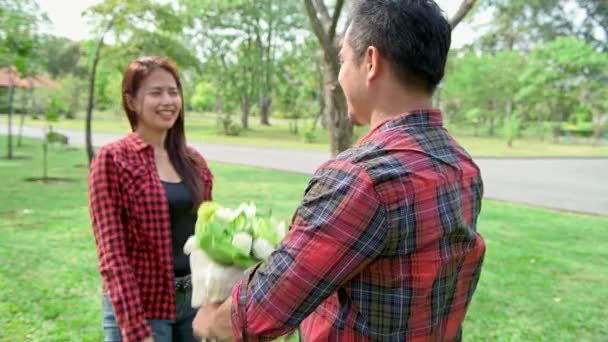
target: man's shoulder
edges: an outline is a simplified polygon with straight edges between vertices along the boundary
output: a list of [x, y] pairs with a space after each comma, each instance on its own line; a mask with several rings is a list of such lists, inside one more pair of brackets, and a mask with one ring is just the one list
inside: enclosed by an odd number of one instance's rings
[[[368, 174], [369, 178], [376, 184], [382, 183], [389, 178], [399, 178], [407, 176], [408, 171], [401, 161], [398, 153], [384, 142], [375, 141], [371, 141], [366, 143], [356, 145], [344, 151], [334, 158], [335, 162], [347, 162], [355, 165], [363, 171]], [[402, 138], [404, 146], [410, 144]]]

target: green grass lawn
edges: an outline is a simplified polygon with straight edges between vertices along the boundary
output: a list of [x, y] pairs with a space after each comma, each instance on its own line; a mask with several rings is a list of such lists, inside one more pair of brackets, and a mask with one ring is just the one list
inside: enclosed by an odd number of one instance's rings
[[[608, 264], [608, 218], [570, 214], [485, 200], [478, 228], [486, 238], [488, 250], [482, 277], [464, 328], [466, 341], [604, 341], [608, 333]], [[71, 177], [74, 182], [57, 184], [26, 183], [24, 179], [41, 175], [40, 142], [26, 139], [26, 147], [19, 149], [18, 155], [33, 156], [30, 160], [0, 161], [0, 177], [3, 181], [0, 207], [0, 341], [101, 341], [100, 286], [94, 242], [88, 220], [86, 170], [80, 166], [85, 158], [82, 150], [69, 151], [52, 149], [49, 176]], [[210, 163], [216, 176], [215, 193], [216, 200], [227, 205], [235, 205], [243, 201], [255, 201], [263, 211], [272, 208], [274, 215], [288, 219], [298, 204], [308, 180], [306, 176], [223, 164]]]
[[[213, 143], [237, 144], [310, 150], [328, 151], [328, 138], [326, 132], [320, 129], [316, 130], [316, 143], [306, 143], [302, 133], [311, 125], [310, 120], [300, 120], [298, 136], [290, 133], [288, 120], [278, 119], [271, 120], [273, 125], [269, 127], [260, 125], [255, 117], [250, 119], [250, 130], [245, 131], [241, 136], [232, 137], [218, 134], [215, 115], [193, 113], [188, 115], [186, 123], [188, 138], [193, 141], [201, 141]], [[512, 148], [506, 147], [506, 140], [502, 138], [478, 137], [459, 133], [454, 130], [454, 134], [460, 143], [475, 157], [492, 156], [500, 157], [569, 156], [595, 156], [608, 157], [608, 144], [598, 147], [594, 147], [589, 144], [555, 144], [551, 142], [549, 137], [545, 142], [535, 139], [527, 138], [515, 141]], [[99, 132], [113, 132], [122, 133], [130, 131], [128, 121], [123, 114], [101, 112], [94, 115], [93, 130]], [[56, 127], [78, 130], [84, 130], [84, 123], [82, 119], [62, 120], [53, 124]], [[355, 132], [355, 139], [362, 136], [366, 133], [367, 127], [356, 127]], [[25, 123], [30, 126], [43, 125], [41, 121], [28, 118]]]

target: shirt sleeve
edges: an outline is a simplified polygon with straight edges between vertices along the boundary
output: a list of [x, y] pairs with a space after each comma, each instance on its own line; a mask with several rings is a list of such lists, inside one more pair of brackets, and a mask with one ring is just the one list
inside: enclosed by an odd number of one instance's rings
[[233, 336], [237, 341], [245, 338], [249, 341], [270, 340], [292, 331], [327, 298], [371, 263], [383, 251], [387, 229], [385, 222], [386, 211], [379, 199], [372, 180], [364, 169], [347, 161], [331, 161], [316, 172], [306, 190], [302, 204], [297, 210], [288, 233], [281, 245], [260, 268], [234, 287], [232, 295], [233, 304], [232, 311]]
[[209, 201], [213, 200], [213, 180], [214, 176], [210, 169], [209, 170], [208, 164], [204, 157], [194, 148], [188, 145], [188, 150], [192, 158], [199, 169], [201, 175], [203, 179], [204, 185], [203, 201]]
[[93, 230], [97, 246], [100, 273], [114, 309], [118, 323], [120, 327], [124, 341], [128, 342], [141, 340], [152, 335], [152, 330], [145, 316], [141, 303], [139, 289], [133, 275], [134, 273], [126, 258], [125, 229], [122, 218], [123, 205], [119, 188], [119, 177], [114, 159], [111, 152], [102, 148], [93, 160], [89, 177], [89, 207]]

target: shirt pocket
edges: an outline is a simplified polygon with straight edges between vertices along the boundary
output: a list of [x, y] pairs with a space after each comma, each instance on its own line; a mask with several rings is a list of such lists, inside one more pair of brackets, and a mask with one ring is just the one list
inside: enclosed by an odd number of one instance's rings
[[129, 229], [132, 233], [134, 238], [137, 242], [137, 248], [156, 251], [158, 250], [165, 251], [164, 244], [167, 240], [169, 232], [169, 215], [166, 198], [161, 184], [155, 180], [151, 167], [144, 163], [140, 162], [122, 163], [124, 169], [123, 184], [123, 198], [125, 199], [126, 213], [127, 220], [129, 221]]
[[123, 169], [121, 180], [122, 193], [127, 197], [136, 197], [147, 188], [150, 182], [149, 178], [150, 174], [149, 169], [147, 165], [139, 162], [119, 161], [119, 164]]

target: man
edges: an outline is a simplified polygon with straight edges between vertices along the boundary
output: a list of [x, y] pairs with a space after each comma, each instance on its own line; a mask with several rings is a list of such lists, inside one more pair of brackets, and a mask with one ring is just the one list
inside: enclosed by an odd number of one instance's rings
[[305, 341], [452, 341], [461, 339], [463, 320], [479, 279], [485, 248], [484, 241], [475, 229], [483, 191], [479, 169], [442, 126], [440, 110], [432, 109], [432, 93], [443, 76], [451, 38], [449, 24], [438, 7], [432, 0], [362, 0], [355, 4], [340, 54], [341, 66], [339, 80], [347, 99], [350, 119], [356, 124], [370, 124], [370, 132], [354, 146], [323, 165], [315, 172], [281, 247], [261, 266], [234, 288], [233, 297], [221, 305], [201, 308], [194, 323], [194, 332], [203, 337], [256, 341], [271, 339], [291, 332], [299, 326]]

